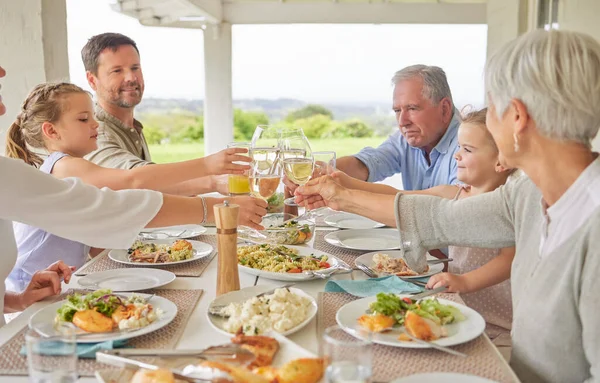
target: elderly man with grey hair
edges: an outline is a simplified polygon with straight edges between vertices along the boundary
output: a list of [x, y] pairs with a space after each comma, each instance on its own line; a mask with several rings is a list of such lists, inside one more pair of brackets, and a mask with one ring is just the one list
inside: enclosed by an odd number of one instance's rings
[[365, 148], [355, 155], [339, 158], [337, 162], [338, 169], [355, 178], [365, 181], [376, 182], [398, 173], [402, 173], [403, 186], [405, 190], [420, 190], [439, 185], [456, 183], [456, 161], [452, 158], [458, 147], [457, 134], [459, 123], [459, 113], [455, 110], [445, 72], [439, 66], [413, 65], [396, 72], [392, 80], [394, 85], [393, 98], [393, 106], [399, 129], [377, 148]]
[[[426, 268], [425, 253], [427, 249], [450, 245], [491, 248], [516, 247], [516, 252], [510, 271], [513, 312], [511, 365], [522, 382], [600, 382], [600, 156], [591, 149], [591, 142], [600, 129], [600, 43], [590, 36], [578, 32], [534, 30], [505, 45], [490, 58], [485, 68], [485, 81], [489, 104], [486, 124], [498, 147], [502, 167], [521, 169], [525, 175], [489, 193], [457, 201], [428, 196], [398, 193], [395, 197], [372, 193], [353, 194], [353, 202], [371, 208], [363, 210], [368, 217], [399, 228], [404, 254], [410, 267], [420, 272]], [[320, 177], [296, 191], [312, 195], [319, 194], [327, 204], [333, 206], [348, 193], [330, 177]]]

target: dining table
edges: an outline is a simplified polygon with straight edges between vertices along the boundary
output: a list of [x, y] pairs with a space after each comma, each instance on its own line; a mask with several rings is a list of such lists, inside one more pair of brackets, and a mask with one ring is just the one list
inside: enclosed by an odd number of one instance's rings
[[[200, 277], [185, 277], [179, 276], [172, 282], [160, 288], [171, 290], [195, 290], [202, 289], [202, 295], [193, 309], [175, 346], [176, 349], [201, 349], [213, 345], [228, 343], [230, 338], [215, 330], [209, 323], [207, 316], [207, 311], [210, 304], [216, 297], [218, 254], [210, 262]], [[37, 311], [61, 298], [55, 297], [34, 304], [4, 326], [0, 328], [0, 349], [13, 337], [27, 326], [29, 318]], [[318, 356], [320, 337], [318, 326], [319, 314], [309, 324], [299, 331], [288, 336], [289, 340]], [[505, 377], [504, 381], [518, 382], [518, 379], [511, 369], [509, 365], [484, 333], [481, 337], [482, 347], [492, 355], [493, 362], [502, 369]], [[268, 279], [240, 272], [239, 277], [241, 289], [252, 286], [278, 286], [287, 282]], [[316, 299], [323, 293], [327, 280], [320, 279], [298, 282], [295, 287], [299, 288]], [[350, 273], [331, 276], [331, 278], [360, 280], [369, 278], [361, 271], [356, 269]], [[0, 382], [8, 382], [15, 383], [28, 381], [28, 376], [0, 375]], [[68, 285], [63, 283], [62, 290], [83, 288], [77, 283], [81, 277], [74, 275]], [[108, 249], [87, 262], [91, 265], [107, 257]], [[96, 382], [96, 378], [89, 376], [79, 378], [78, 382]], [[440, 360], [444, 358], [453, 358], [453, 356], [436, 351]], [[209, 227], [204, 235], [216, 235], [216, 229]], [[331, 228], [318, 227], [317, 232], [335, 229]], [[315, 246], [315, 236], [306, 246]], [[324, 309], [320, 306], [319, 311]]]

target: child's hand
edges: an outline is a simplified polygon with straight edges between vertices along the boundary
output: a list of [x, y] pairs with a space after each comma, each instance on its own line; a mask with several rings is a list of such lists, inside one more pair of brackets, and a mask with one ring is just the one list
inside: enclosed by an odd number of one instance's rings
[[250, 169], [249, 164], [239, 164], [233, 162], [242, 162], [249, 163], [253, 160], [249, 157], [241, 154], [242, 153], [246, 154], [248, 150], [244, 148], [228, 148], [211, 155], [205, 157], [206, 167], [211, 175], [230, 174], [243, 174], [245, 171]]
[[431, 277], [428, 282], [426, 287], [429, 289], [432, 289], [443, 286], [448, 287], [448, 292], [457, 293], [466, 293], [470, 292], [467, 280], [464, 275], [459, 275], [448, 273], [440, 273]]

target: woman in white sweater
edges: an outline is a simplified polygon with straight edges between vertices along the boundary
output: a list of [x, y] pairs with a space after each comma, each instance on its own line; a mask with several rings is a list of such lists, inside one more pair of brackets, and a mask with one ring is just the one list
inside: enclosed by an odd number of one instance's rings
[[[158, 192], [145, 190], [135, 190], [113, 191], [88, 185], [75, 178], [59, 180], [19, 161], [0, 156], [0, 257], [0, 279], [4, 280], [15, 264], [17, 253], [13, 231], [12, 220], [39, 227], [58, 236], [86, 243], [96, 247], [115, 248], [126, 248], [133, 242], [142, 228], [198, 223], [203, 221], [208, 212], [203, 199], [164, 195]], [[62, 277], [68, 282], [71, 270], [63, 264], [54, 266], [48, 271], [36, 273], [26, 290], [21, 293], [4, 293], [4, 283], [0, 283], [0, 310], [6, 312], [19, 311], [39, 300], [60, 293], [60, 281]], [[258, 208], [252, 213], [261, 216], [266, 213], [266, 208]], [[5, 107], [0, 96], [0, 114], [4, 114]], [[0, 77], [4, 77], [4, 71], [0, 66]], [[0, 315], [0, 326], [4, 319]]]
[[516, 253], [511, 270], [513, 310], [511, 365], [523, 382], [600, 382], [600, 181], [600, 159], [590, 146], [600, 127], [600, 43], [589, 36], [577, 32], [536, 30], [514, 40], [495, 53], [486, 64], [485, 78], [489, 104], [487, 125], [498, 146], [503, 167], [521, 169], [527, 175], [492, 192], [464, 200], [450, 201], [430, 196], [402, 195], [392, 197], [341, 190], [331, 179], [319, 179], [297, 192], [304, 195], [317, 194], [330, 206], [337, 206], [389, 224], [396, 224], [400, 230], [402, 247], [409, 266], [418, 271], [425, 268], [425, 250], [450, 245], [494, 248], [516, 246]]

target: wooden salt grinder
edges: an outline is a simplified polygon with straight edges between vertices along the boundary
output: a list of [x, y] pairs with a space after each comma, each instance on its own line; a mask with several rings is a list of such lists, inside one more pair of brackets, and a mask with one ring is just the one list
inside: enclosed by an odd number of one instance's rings
[[238, 266], [237, 247], [237, 229], [238, 223], [239, 205], [231, 204], [226, 200], [223, 204], [214, 205], [214, 214], [216, 223], [217, 231], [218, 261], [218, 270], [216, 296], [240, 289]]

